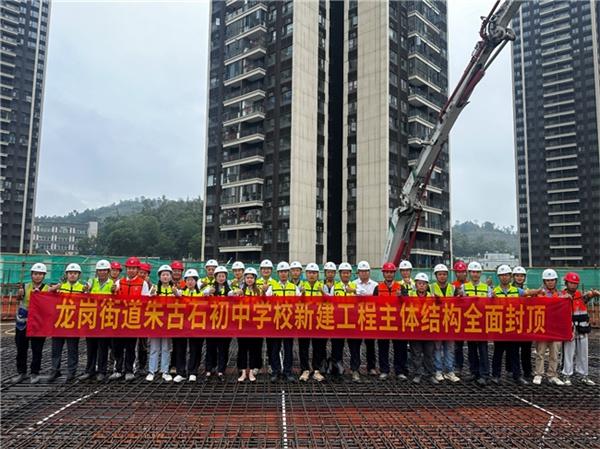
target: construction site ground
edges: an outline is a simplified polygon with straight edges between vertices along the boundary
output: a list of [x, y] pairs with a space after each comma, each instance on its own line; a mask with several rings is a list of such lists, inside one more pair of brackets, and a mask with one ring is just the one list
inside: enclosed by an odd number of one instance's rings
[[[361, 384], [352, 383], [349, 377], [336, 381], [297, 383], [270, 383], [268, 374], [261, 372], [256, 383], [238, 383], [235, 365], [237, 346], [232, 342], [227, 380], [222, 383], [214, 379], [192, 383], [146, 382], [141, 375], [131, 382], [119, 381], [108, 382], [80, 381], [66, 383], [64, 377], [53, 383], [30, 384], [28, 379], [15, 385], [12, 381], [17, 374], [15, 364], [14, 323], [4, 322], [1, 328], [1, 448], [298, 448], [579, 448], [583, 449], [600, 448], [600, 386], [586, 386], [575, 380], [572, 386], [516, 386], [505, 376], [502, 385], [480, 386], [470, 383], [432, 385], [426, 382], [417, 385], [407, 381], [385, 380], [364, 376]], [[590, 377], [600, 385], [600, 331], [593, 331], [590, 341]], [[50, 342], [46, 341], [41, 372], [48, 375], [50, 367]], [[80, 367], [85, 365], [85, 341], [80, 339]]]

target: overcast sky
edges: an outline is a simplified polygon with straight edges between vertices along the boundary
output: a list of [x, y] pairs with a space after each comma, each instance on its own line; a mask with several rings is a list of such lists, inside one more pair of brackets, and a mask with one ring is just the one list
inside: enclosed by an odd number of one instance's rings
[[[36, 215], [51, 215], [103, 205], [137, 196], [179, 198], [192, 198], [202, 194], [205, 143], [206, 93], [209, 6], [207, 2], [79, 2], [54, 0], [52, 4], [37, 198]], [[516, 224], [510, 59], [508, 46], [474, 93], [471, 103], [460, 118], [451, 135], [451, 158], [452, 220], [489, 220], [504, 226]], [[486, 15], [494, 0], [449, 0], [449, 64], [451, 89], [459, 78], [477, 41], [481, 15]]]

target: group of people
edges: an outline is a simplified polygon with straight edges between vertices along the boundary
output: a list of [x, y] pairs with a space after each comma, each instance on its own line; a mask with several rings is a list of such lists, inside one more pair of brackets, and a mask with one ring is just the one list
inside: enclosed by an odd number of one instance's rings
[[[572, 306], [573, 335], [569, 342], [535, 342], [535, 364], [532, 369], [531, 342], [494, 342], [490, 376], [488, 342], [467, 341], [469, 373], [466, 381], [474, 381], [482, 385], [501, 382], [503, 360], [515, 383], [540, 385], [545, 376], [550, 384], [570, 385], [575, 370], [583, 384], [595, 385], [588, 375], [588, 335], [591, 330], [586, 304], [592, 297], [600, 297], [599, 290], [579, 291], [579, 274], [572, 272], [564, 276], [564, 289], [559, 289], [559, 277], [554, 269], [545, 269], [542, 275], [543, 285], [535, 290], [525, 286], [527, 271], [522, 267], [498, 266], [497, 271], [498, 284], [493, 287], [482, 281], [482, 266], [477, 262], [456, 262], [453, 267], [455, 280], [450, 283], [450, 269], [441, 263], [434, 267], [432, 280], [422, 271], [413, 276], [413, 267], [409, 261], [402, 261], [398, 267], [389, 262], [382, 265], [383, 282], [371, 280], [371, 269], [368, 262], [362, 261], [357, 264], [357, 279], [352, 279], [353, 267], [348, 263], [327, 262], [323, 267], [323, 279], [317, 263], [279, 262], [275, 268], [271, 260], [262, 260], [258, 271], [236, 260], [230, 270], [213, 260], [206, 261], [204, 278], [193, 268], [186, 269], [180, 260], [158, 267], [158, 282], [154, 285], [150, 279], [152, 267], [132, 256], [125, 262], [125, 274], [119, 262], [97, 261], [95, 278], [84, 283], [81, 279], [81, 267], [75, 263], [67, 265], [62, 283], [45, 284], [47, 269], [41, 262], [31, 266], [31, 281], [18, 291], [20, 301], [16, 317], [17, 383], [26, 378], [29, 346], [32, 354], [30, 383], [39, 383], [44, 337], [27, 337], [26, 330], [30, 294], [35, 291], [54, 291], [66, 293], [121, 294], [136, 296], [351, 296], [474, 297], [504, 298], [530, 296], [542, 296], [570, 302]], [[369, 375], [385, 380], [391, 376], [391, 367], [397, 380], [418, 383], [424, 380], [437, 384], [444, 381], [459, 382], [464, 363], [464, 342], [387, 340], [331, 339], [328, 357], [328, 339], [307, 336], [298, 339], [299, 377], [293, 374], [294, 338], [265, 338], [270, 381], [324, 381], [327, 375], [340, 377], [345, 373], [344, 346], [349, 348], [351, 377], [354, 382], [361, 382], [361, 346], [366, 345], [366, 368]], [[160, 375], [165, 382], [197, 381], [204, 347], [205, 355], [204, 377], [224, 380], [232, 338], [102, 338], [86, 337], [87, 361], [84, 373], [78, 378], [115, 381], [122, 378], [129, 382], [141, 373], [150, 382]], [[238, 382], [255, 382], [263, 366], [263, 338], [238, 337], [237, 367], [239, 371]], [[79, 338], [52, 337], [52, 367], [49, 382], [61, 376], [61, 360], [65, 342], [67, 347], [67, 381], [76, 379], [79, 362]], [[562, 376], [558, 376], [559, 354], [562, 354]], [[390, 366], [390, 345], [394, 351]], [[546, 351], [549, 362], [545, 370]]]

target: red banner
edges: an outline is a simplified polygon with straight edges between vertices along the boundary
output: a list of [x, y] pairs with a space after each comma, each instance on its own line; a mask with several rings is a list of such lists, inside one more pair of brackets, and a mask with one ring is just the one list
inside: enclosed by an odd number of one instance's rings
[[31, 297], [27, 327], [27, 336], [96, 337], [283, 337], [352, 338], [421, 340], [481, 340], [527, 341], [540, 340], [556, 341], [571, 339], [571, 308], [569, 300], [552, 298], [459, 298], [423, 299], [412, 297], [223, 297], [150, 297], [126, 298], [102, 295], [42, 293], [35, 292]]

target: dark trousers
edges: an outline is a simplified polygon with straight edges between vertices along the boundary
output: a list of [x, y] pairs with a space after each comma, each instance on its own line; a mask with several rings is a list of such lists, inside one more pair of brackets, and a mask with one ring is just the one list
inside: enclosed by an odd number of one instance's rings
[[455, 344], [455, 367], [458, 372], [459, 372], [463, 369], [464, 363], [464, 341], [456, 341]]
[[312, 344], [312, 370], [326, 372], [326, 367], [324, 366], [326, 358], [326, 349], [327, 339], [318, 339], [300, 338], [298, 341], [301, 371], [311, 371], [311, 366], [309, 362], [309, 349]]
[[[334, 365], [338, 363], [343, 364], [344, 347], [346, 340], [344, 339], [331, 339], [331, 358]], [[348, 340], [348, 346], [351, 347], [351, 341], [353, 340]], [[360, 356], [358, 359], [358, 365], [360, 365]], [[339, 375], [344, 374], [342, 373], [338, 373]], [[351, 359], [352, 357], [352, 350], [351, 352]], [[351, 364], [352, 366], [352, 361]]]
[[229, 356], [229, 350], [231, 338], [206, 338], [206, 356], [205, 363], [206, 371], [211, 372], [216, 369], [218, 373], [224, 373], [226, 369]]
[[492, 359], [492, 377], [500, 377], [502, 369], [502, 364], [504, 353], [506, 353], [506, 360], [510, 362], [510, 366], [512, 370], [512, 375], [515, 380], [521, 377], [521, 368], [519, 360], [519, 356], [518, 347], [519, 343], [513, 342], [497, 341], [499, 342], [494, 342], [494, 351]]
[[254, 369], [260, 369], [262, 365], [262, 356], [263, 338], [238, 338], [238, 356], [237, 365], [240, 370], [249, 368]]
[[109, 343], [110, 339], [106, 338], [90, 338], [86, 338], [87, 356], [87, 360], [85, 372], [91, 375], [98, 373], [106, 375], [107, 373], [108, 355]]
[[272, 371], [272, 375], [280, 374], [282, 372], [282, 368], [280, 352], [283, 346], [283, 374], [287, 376], [292, 374], [293, 356], [293, 350], [294, 338], [285, 338], [283, 339], [267, 339], [267, 343], [271, 340], [269, 356], [269, 362]]
[[27, 337], [26, 330], [15, 329], [15, 340], [17, 351], [16, 358], [17, 372], [20, 374], [27, 374], [27, 362], [29, 345], [31, 345], [32, 357], [30, 369], [32, 375], [38, 375], [40, 371], [41, 367], [42, 353], [45, 340], [45, 337]]
[[532, 369], [531, 350], [532, 342], [516, 342], [516, 348], [518, 355], [520, 352], [520, 359], [522, 370], [524, 377], [529, 378], [532, 376]]
[[470, 370], [471, 374], [477, 378], [481, 377], [486, 378], [489, 376], [489, 367], [488, 342], [479, 342], [475, 341], [473, 342], [468, 342], [468, 355]]
[[148, 364], [148, 339], [145, 337], [141, 338], [138, 338], [137, 343], [137, 364], [138, 370], [143, 372], [147, 370]]
[[79, 357], [79, 338], [77, 337], [66, 338], [58, 337], [52, 337], [52, 368], [53, 372], [60, 372], [62, 352], [66, 341], [67, 347], [67, 356], [68, 372], [69, 376], [76, 376]]
[[351, 371], [359, 371], [361, 364], [361, 350], [362, 340], [358, 339], [349, 339], [347, 340], [350, 353], [350, 365]]
[[134, 364], [136, 355], [136, 348], [137, 338], [115, 338], [113, 341], [113, 348], [115, 360], [115, 371], [121, 373], [133, 373]]
[[173, 364], [176, 368], [176, 374], [186, 378], [187, 354], [188, 338], [173, 338], [172, 341], [173, 344], [172, 349], [172, 356], [174, 359]]
[[430, 376], [434, 374], [434, 369], [433, 358], [435, 347], [435, 343], [432, 341], [411, 341], [410, 343], [411, 359], [413, 371], [415, 376], [421, 376], [425, 375]]
[[[403, 340], [392, 340], [392, 344], [394, 353], [393, 360], [395, 374], [397, 375], [401, 374], [408, 375], [407, 362], [408, 357], [407, 342]], [[390, 374], [390, 369], [389, 358], [390, 340], [378, 340], [379, 366], [382, 373]]]
[[367, 339], [369, 340], [364, 340], [366, 348], [367, 366], [367, 370], [372, 370], [376, 369], [377, 365], [376, 353], [375, 340], [371, 339]]

